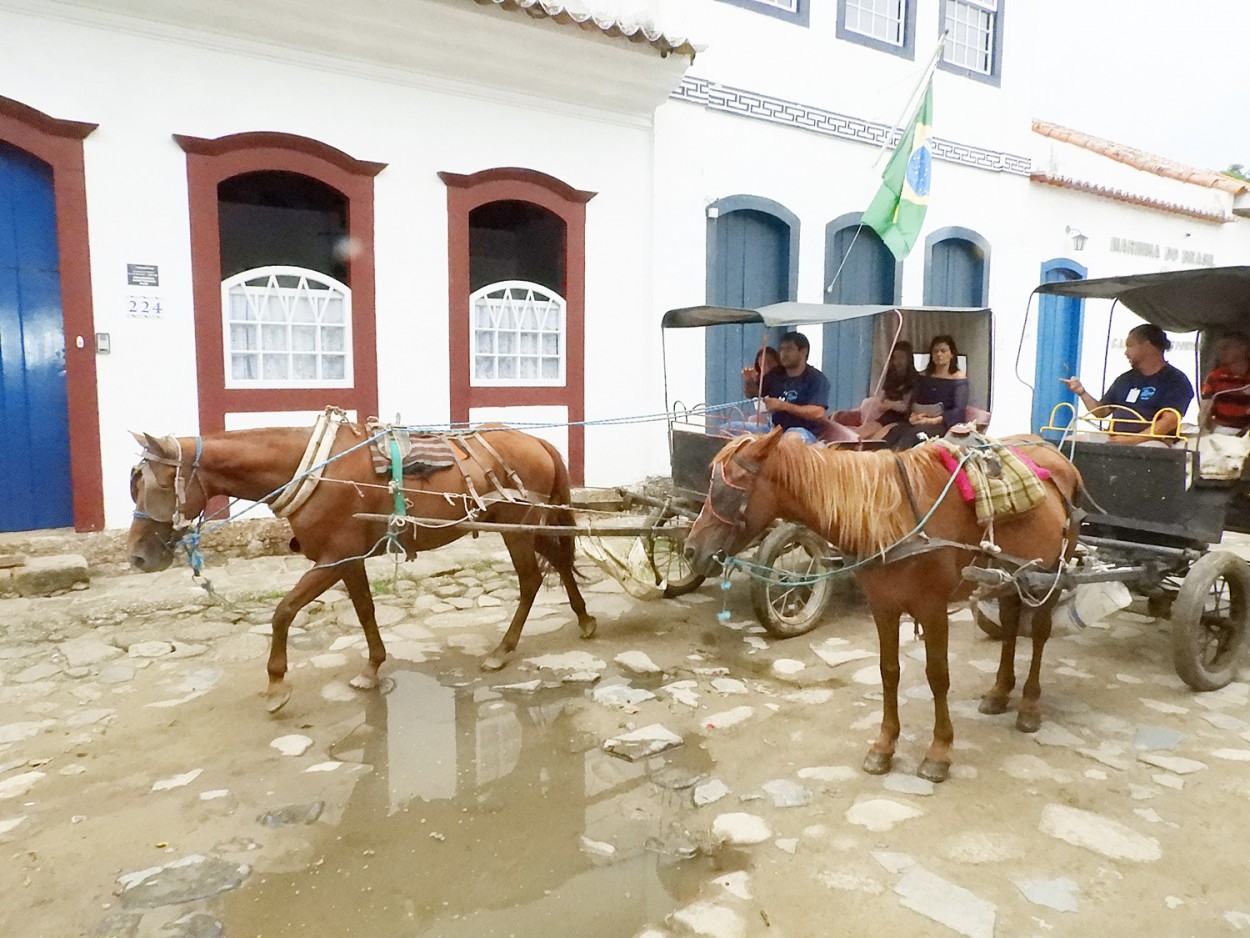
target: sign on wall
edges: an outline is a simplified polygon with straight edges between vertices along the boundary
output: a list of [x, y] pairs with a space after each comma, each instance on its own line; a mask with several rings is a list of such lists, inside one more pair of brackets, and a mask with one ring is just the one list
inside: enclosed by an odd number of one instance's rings
[[133, 264], [127, 263], [127, 285], [132, 288], [126, 297], [126, 316], [133, 318], [161, 318], [163, 313], [161, 298], [157, 290], [159, 286], [159, 266], [152, 264]]

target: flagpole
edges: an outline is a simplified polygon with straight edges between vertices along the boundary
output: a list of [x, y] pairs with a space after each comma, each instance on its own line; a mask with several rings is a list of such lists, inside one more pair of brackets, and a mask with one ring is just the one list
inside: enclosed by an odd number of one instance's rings
[[[909, 97], [902, 114], [895, 126], [905, 128], [909, 125], [922, 103], [924, 89], [935, 71], [946, 41], [945, 31], [939, 38], [938, 42], [924, 71], [920, 80]], [[881, 162], [882, 155], [891, 147], [891, 140], [892, 134], [887, 133], [872, 164], [874, 168]]]

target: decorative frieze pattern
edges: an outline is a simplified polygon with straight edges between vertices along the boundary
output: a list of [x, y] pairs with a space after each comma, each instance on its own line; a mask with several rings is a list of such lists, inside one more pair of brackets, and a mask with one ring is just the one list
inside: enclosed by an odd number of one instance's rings
[[[806, 131], [877, 146], [896, 145], [903, 132], [891, 125], [874, 122], [808, 105], [721, 84], [706, 79], [687, 76], [672, 94], [672, 98], [702, 106], [714, 111], [728, 112], [752, 119], [775, 123]], [[992, 171], [1027, 177], [1031, 171], [1030, 160], [1026, 157], [931, 137], [933, 158]]]

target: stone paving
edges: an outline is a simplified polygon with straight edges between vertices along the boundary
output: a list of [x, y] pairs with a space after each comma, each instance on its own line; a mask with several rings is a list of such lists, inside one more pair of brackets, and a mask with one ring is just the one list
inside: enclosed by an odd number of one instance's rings
[[[586, 866], [609, 870], [646, 855], [686, 864], [697, 882], [672, 892], [657, 912], [619, 894], [601, 897], [616, 919], [594, 926], [596, 936], [910, 934], [958, 935], [1217, 934], [1250, 930], [1241, 845], [1250, 833], [1250, 686], [1243, 679], [1213, 693], [1193, 695], [1171, 671], [1166, 630], [1144, 615], [1125, 611], [1087, 630], [1061, 632], [1048, 649], [1042, 730], [1030, 738], [1012, 730], [1013, 713], [987, 718], [975, 708], [996, 667], [997, 649], [958, 611], [952, 654], [956, 760], [950, 781], [937, 787], [913, 774], [932, 720], [922, 644], [904, 634], [903, 735], [894, 771], [875, 779], [857, 768], [880, 717], [875, 638], [863, 609], [851, 606], [809, 636], [773, 643], [751, 619], [742, 583], [725, 595], [714, 582], [684, 599], [640, 603], [588, 564], [587, 602], [601, 624], [595, 641], [580, 642], [561, 592], [543, 590], [514, 661], [500, 674], [481, 675], [474, 665], [497, 641], [517, 597], [515, 579], [498, 539], [466, 540], [400, 567], [370, 562], [392, 675], [416, 669], [469, 692], [483, 713], [561, 687], [588, 772], [621, 792], [582, 819], [576, 845]], [[335, 589], [301, 613], [291, 634], [293, 701], [274, 719], [259, 701], [272, 606], [308, 566], [300, 557], [228, 559], [205, 570], [222, 602], [212, 602], [184, 570], [98, 578], [51, 598], [1, 597], [0, 845], [7, 849], [0, 935], [240, 936], [228, 900], [281, 871], [315, 871], [318, 862], [304, 832], [345, 825], [344, 807], [376, 765], [336, 753], [369, 699], [347, 686], [364, 648], [349, 600]], [[389, 931], [381, 911], [359, 912], [360, 934], [562, 934], [528, 925], [520, 902], [510, 929], [496, 932], [477, 907]], [[430, 830], [428, 848], [458, 845], [454, 830]], [[286, 910], [266, 921], [265, 935], [285, 934]], [[58, 900], [80, 896], [84, 912]]]

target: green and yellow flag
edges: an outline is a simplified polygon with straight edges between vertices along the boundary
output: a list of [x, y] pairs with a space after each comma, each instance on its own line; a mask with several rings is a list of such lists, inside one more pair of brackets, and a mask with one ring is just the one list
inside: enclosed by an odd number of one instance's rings
[[862, 224], [871, 227], [899, 260], [905, 257], [917, 240], [927, 208], [930, 187], [932, 158], [929, 143], [931, 128], [933, 83], [930, 77], [921, 105], [882, 173], [883, 185], [862, 217]]

